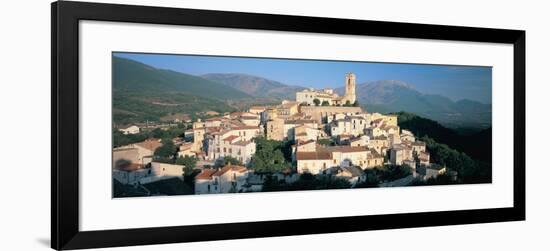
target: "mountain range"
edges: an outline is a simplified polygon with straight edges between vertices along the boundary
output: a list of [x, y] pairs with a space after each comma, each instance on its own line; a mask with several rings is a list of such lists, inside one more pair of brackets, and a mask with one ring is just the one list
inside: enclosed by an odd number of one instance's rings
[[[466, 99], [455, 101], [441, 95], [427, 94], [422, 93], [417, 90], [411, 85], [401, 81], [393, 80], [381, 80], [356, 85], [356, 93], [358, 101], [362, 107], [370, 111], [385, 113], [404, 111], [413, 113], [438, 121], [448, 127], [474, 127], [485, 128], [491, 125], [491, 117], [492, 105]], [[339, 94], [344, 94], [344, 88], [340, 87], [335, 90]]]
[[[449, 127], [458, 128], [466, 128], [470, 127], [479, 128], [488, 128], [491, 124], [491, 113], [492, 105], [466, 99], [455, 101], [441, 95], [425, 94], [417, 90], [411, 84], [396, 80], [381, 80], [356, 85], [356, 93], [359, 104], [368, 111], [385, 113], [405, 111], [414, 113], [437, 121]], [[214, 73], [200, 76], [212, 81], [221, 83], [239, 90], [255, 97], [268, 97], [284, 99], [295, 99], [295, 92], [305, 89], [305, 87], [284, 85], [283, 83], [259, 77], [244, 74], [224, 73]], [[336, 93], [344, 95], [344, 86], [335, 89]]]
[[287, 85], [280, 82], [256, 76], [244, 74], [224, 73], [212, 73], [210, 74], [201, 75], [201, 77], [215, 82], [221, 83], [246, 93], [255, 97], [263, 97], [285, 99], [289, 99], [294, 98], [296, 92], [305, 89], [304, 87]]
[[113, 57], [112, 65], [113, 79], [113, 120], [115, 124], [123, 124], [140, 123], [146, 121], [159, 121], [161, 117], [171, 114], [183, 113], [193, 116], [197, 113], [207, 111], [225, 112], [236, 110], [227, 104], [229, 100], [252, 99], [253, 97], [234, 88], [196, 76], [168, 70], [159, 69], [136, 61], [118, 57]]
[[145, 92], [179, 92], [207, 98], [212, 98], [221, 100], [240, 99], [251, 98], [253, 97], [244, 92], [210, 80], [201, 77], [170, 70], [160, 69], [132, 60], [118, 57], [113, 57], [113, 92], [126, 92], [130, 91]]
[[[280, 82], [252, 75], [233, 73], [212, 73], [199, 76], [157, 68], [132, 60], [113, 56], [113, 92], [115, 104], [124, 104], [125, 106], [113, 109], [126, 117], [141, 113], [138, 102], [145, 102], [146, 107], [153, 105], [162, 107], [164, 111], [181, 112], [208, 110], [227, 111], [233, 109], [227, 104], [237, 100], [251, 100], [264, 98], [275, 99], [295, 99], [295, 92], [305, 89], [305, 87], [288, 85]], [[430, 119], [435, 120], [448, 127], [457, 128], [486, 128], [491, 126], [491, 105], [467, 99], [455, 101], [443, 96], [422, 93], [409, 84], [398, 80], [382, 80], [372, 82], [357, 84], [356, 93], [359, 104], [369, 112], [379, 112], [386, 113], [404, 111], [414, 113]], [[334, 89], [341, 95], [344, 91], [344, 87]], [[152, 112], [154, 107], [149, 107]]]

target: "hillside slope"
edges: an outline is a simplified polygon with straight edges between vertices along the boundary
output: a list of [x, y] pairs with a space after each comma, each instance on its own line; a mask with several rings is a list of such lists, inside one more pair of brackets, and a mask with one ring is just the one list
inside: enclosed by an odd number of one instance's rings
[[[425, 94], [418, 91], [413, 86], [403, 82], [395, 80], [382, 80], [357, 85], [356, 92], [357, 97], [360, 104], [369, 111], [386, 113], [393, 112], [405, 111], [417, 114], [430, 119], [438, 121], [448, 127], [456, 128], [461, 127], [487, 128], [491, 126], [491, 114], [492, 106], [489, 104], [484, 104], [470, 100], [460, 100], [455, 102], [448, 98], [440, 95]], [[343, 94], [344, 90], [343, 87], [336, 89], [337, 93]]]
[[489, 163], [490, 163], [492, 155], [492, 128], [490, 127], [469, 135], [462, 135], [451, 129], [445, 127], [435, 121], [421, 117], [412, 113], [402, 112], [398, 112], [398, 123], [401, 128], [410, 131], [419, 138], [424, 136], [428, 136], [440, 143], [446, 144], [452, 148], [466, 153], [473, 158]]
[[216, 82], [221, 83], [246, 93], [255, 97], [264, 97], [286, 99], [295, 99], [295, 92], [305, 89], [304, 87], [294, 86], [290, 86], [277, 81], [272, 80], [252, 75], [232, 73], [211, 73], [200, 76], [203, 78]]
[[199, 77], [174, 71], [155, 68], [133, 60], [117, 57], [113, 57], [113, 92], [129, 92], [179, 92], [202, 97], [224, 100], [235, 99], [251, 98], [251, 96], [245, 93], [228, 86]]
[[161, 117], [171, 114], [180, 113], [195, 116], [197, 112], [209, 111], [224, 112], [235, 110], [227, 103], [231, 100], [240, 100], [252, 98], [247, 94], [225, 85], [187, 74], [154, 68], [136, 61], [118, 57], [113, 57], [113, 120], [115, 124], [142, 123], [146, 121], [159, 121]]

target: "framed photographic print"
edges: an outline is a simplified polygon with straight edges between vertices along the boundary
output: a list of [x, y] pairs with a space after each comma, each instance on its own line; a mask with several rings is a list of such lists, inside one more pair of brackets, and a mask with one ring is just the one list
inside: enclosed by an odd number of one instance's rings
[[525, 220], [525, 31], [295, 16], [61, 1], [52, 3], [52, 249], [75, 249], [369, 230]]

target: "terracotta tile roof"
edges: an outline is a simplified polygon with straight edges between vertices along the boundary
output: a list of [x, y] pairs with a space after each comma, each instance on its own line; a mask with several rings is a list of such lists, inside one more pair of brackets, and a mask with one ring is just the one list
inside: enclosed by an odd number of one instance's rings
[[187, 142], [189, 143], [184, 143], [181, 145], [180, 145], [179, 149], [182, 150], [188, 150], [192, 148], [193, 143]]
[[235, 126], [237, 127], [232, 127], [233, 130], [247, 130], [258, 129], [259, 131], [259, 127], [257, 126]]
[[220, 169], [211, 176], [220, 176], [224, 174], [229, 171], [232, 171], [242, 173], [247, 171], [246, 167], [242, 166], [227, 164], [229, 165], [227, 165]]
[[322, 148], [321, 147], [321, 151], [336, 152], [350, 153], [351, 152], [367, 152], [368, 150], [367, 148], [359, 146], [330, 146]]
[[235, 135], [231, 135], [223, 139], [223, 141], [231, 142], [235, 139], [239, 138], [240, 137]]
[[298, 102], [287, 102], [287, 103], [279, 105], [279, 107], [288, 109], [289, 108], [290, 108], [299, 104]]
[[142, 142], [141, 142], [135, 144], [141, 147], [149, 150], [154, 151], [159, 147], [163, 145], [162, 144], [158, 139], [148, 139]]
[[218, 132], [222, 130], [224, 128], [217, 126], [215, 127], [208, 127], [206, 128], [208, 133]]
[[226, 119], [222, 117], [215, 117], [206, 119], [204, 120], [210, 122], [217, 121], [221, 121]]
[[429, 161], [429, 158], [426, 156], [419, 156], [419, 159], [422, 161]]
[[322, 151], [319, 151], [315, 152], [297, 152], [296, 155], [296, 159], [299, 160], [328, 160], [332, 159], [332, 155], [330, 152]]
[[212, 179], [212, 175], [218, 170], [211, 168], [204, 168], [201, 173], [198, 174], [195, 178], [195, 179], [202, 180], [208, 180]]

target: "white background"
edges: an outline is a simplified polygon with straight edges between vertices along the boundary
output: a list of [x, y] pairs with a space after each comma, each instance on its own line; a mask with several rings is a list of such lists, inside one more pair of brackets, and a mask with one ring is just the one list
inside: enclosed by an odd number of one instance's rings
[[[80, 229], [84, 231], [95, 230], [258, 221], [416, 212], [509, 207], [513, 206], [513, 138], [508, 136], [513, 133], [512, 101], [513, 97], [513, 51], [511, 45], [428, 40], [333, 35], [194, 27], [180, 27], [164, 25], [125, 24], [106, 22], [84, 21], [80, 25], [80, 149]], [[455, 186], [433, 186], [367, 189], [267, 193], [229, 194], [223, 195], [112, 199], [111, 168], [111, 51], [156, 52], [186, 54], [200, 54], [266, 57], [351, 60], [356, 61], [395, 62], [492, 66], [492, 84], [499, 87], [493, 89], [493, 150], [499, 157], [493, 157], [493, 183]], [[163, 212], [153, 217], [142, 217], [144, 212]], [[193, 212], [193, 217], [177, 217], [183, 211]], [[361, 197], [361, 203], [349, 203]], [[218, 213], [222, 204], [224, 214]], [[219, 43], [219, 38], [223, 38], [223, 47]]]
[[[339, 17], [394, 21], [526, 29], [527, 35], [527, 222], [500, 223], [348, 233], [225, 241], [126, 248], [121, 250], [212, 250], [224, 248], [230, 250], [293, 250], [299, 248], [322, 250], [365, 248], [441, 250], [487, 249], [543, 249], [549, 245], [545, 240], [549, 223], [548, 180], [550, 173], [546, 163], [545, 148], [548, 137], [545, 133], [545, 119], [547, 103], [547, 61], [549, 54], [550, 37], [544, 24], [550, 21], [546, 16], [547, 7], [527, 3], [496, 1], [463, 1], [451, 2], [429, 1], [378, 1], [370, 3], [363, 1], [332, 1], [324, 3], [317, 1], [265, 1], [153, 1], [158, 5], [166, 5], [195, 8]], [[47, 249], [49, 245], [49, 188], [50, 166], [49, 162], [50, 84], [50, 46], [49, 1], [13, 1], [2, 9], [0, 24], [3, 32], [0, 42], [2, 46], [1, 103], [3, 140], [0, 149], [3, 154], [2, 204], [0, 218], [3, 239], [0, 244], [1, 250], [34, 250]], [[418, 245], [425, 240], [425, 245]]]

